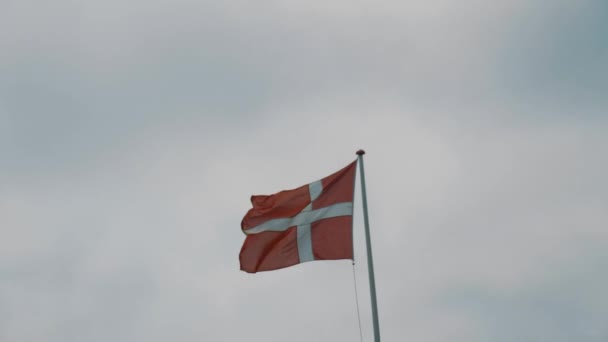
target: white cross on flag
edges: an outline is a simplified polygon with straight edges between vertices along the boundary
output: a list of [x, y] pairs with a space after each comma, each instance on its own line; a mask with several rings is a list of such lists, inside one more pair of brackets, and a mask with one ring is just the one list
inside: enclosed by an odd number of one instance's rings
[[282, 191], [272, 195], [251, 196], [253, 208], [248, 211], [241, 223], [242, 230], [247, 236], [240, 252], [240, 270], [251, 273], [274, 270], [291, 266], [308, 261], [323, 260], [353, 259], [352, 223], [354, 188], [356, 169], [356, 160], [343, 169], [318, 181], [290, 190]]

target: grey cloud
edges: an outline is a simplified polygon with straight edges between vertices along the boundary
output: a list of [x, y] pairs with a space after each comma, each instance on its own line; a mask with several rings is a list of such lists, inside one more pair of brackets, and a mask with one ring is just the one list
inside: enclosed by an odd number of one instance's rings
[[[602, 264], [606, 245], [606, 128], [603, 69], [605, 20], [602, 3], [593, 1], [541, 3], [522, 1], [454, 3], [450, 1], [364, 4], [355, 2], [208, 3], [192, 2], [59, 2], [51, 5], [17, 1], [8, 3], [0, 16], [0, 233], [0, 339], [33, 341], [108, 340], [352, 340], [358, 338], [349, 261], [311, 263], [276, 272], [252, 276], [238, 271], [238, 251], [243, 238], [238, 226], [251, 194], [275, 192], [318, 179], [354, 159], [356, 148], [367, 148], [367, 174], [383, 335], [386, 340], [417, 339], [429, 341], [550, 338], [594, 341], [605, 337]], [[355, 245], [364, 337], [371, 337], [361, 216], [357, 214]]]
[[483, 321], [485, 333], [488, 339], [506, 341], [512, 338], [566, 341], [574, 339], [582, 339], [586, 341], [599, 341], [608, 337], [608, 331], [599, 324], [599, 318], [606, 314], [606, 304], [604, 298], [597, 298], [598, 290], [606, 286], [607, 279], [601, 272], [606, 256], [601, 249], [587, 248], [587, 250], [569, 260], [564, 258], [547, 269], [541, 278], [521, 288], [489, 293], [482, 289], [469, 288], [449, 291], [438, 305], [443, 310], [447, 309], [461, 315], [472, 315]]

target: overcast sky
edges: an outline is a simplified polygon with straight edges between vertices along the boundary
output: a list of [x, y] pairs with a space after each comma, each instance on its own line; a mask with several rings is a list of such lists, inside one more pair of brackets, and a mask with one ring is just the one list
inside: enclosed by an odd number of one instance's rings
[[[511, 0], [309, 1], [79, 0], [0, 0], [0, 340], [8, 342], [207, 341], [359, 341], [351, 262], [347, 261], [313, 262], [277, 271], [251, 275], [239, 271], [238, 255], [244, 236], [239, 226], [252, 194], [266, 194], [303, 185], [331, 174], [355, 159], [355, 150], [366, 148], [366, 171], [382, 340], [386, 341], [465, 342], [607, 341], [608, 333], [608, 3], [604, 0]], [[360, 203], [355, 204], [355, 254], [364, 339], [371, 342], [372, 329]]]

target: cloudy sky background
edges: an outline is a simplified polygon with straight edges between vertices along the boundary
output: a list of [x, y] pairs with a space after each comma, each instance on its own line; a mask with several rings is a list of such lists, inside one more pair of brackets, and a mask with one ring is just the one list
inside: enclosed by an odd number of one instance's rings
[[[608, 114], [608, 3], [602, 0], [506, 1], [291, 1], [229, 1], [153, 0], [59, 1], [1, 0], [0, 5], [0, 341], [359, 341], [350, 261], [308, 263], [280, 271], [251, 275], [238, 271], [238, 253], [244, 238], [239, 223], [249, 206], [249, 196], [293, 188], [328, 175], [352, 161], [358, 148], [366, 148], [366, 170], [382, 335], [384, 341], [607, 341], [608, 337]], [[356, 206], [355, 234], [358, 281], [364, 338], [370, 342], [372, 333], [360, 206]]]

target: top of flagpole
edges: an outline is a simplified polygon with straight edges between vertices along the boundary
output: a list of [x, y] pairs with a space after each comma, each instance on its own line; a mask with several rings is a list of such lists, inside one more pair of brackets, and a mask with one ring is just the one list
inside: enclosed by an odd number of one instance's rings
[[355, 153], [360, 156], [365, 154], [365, 151], [362, 149], [359, 150]]

